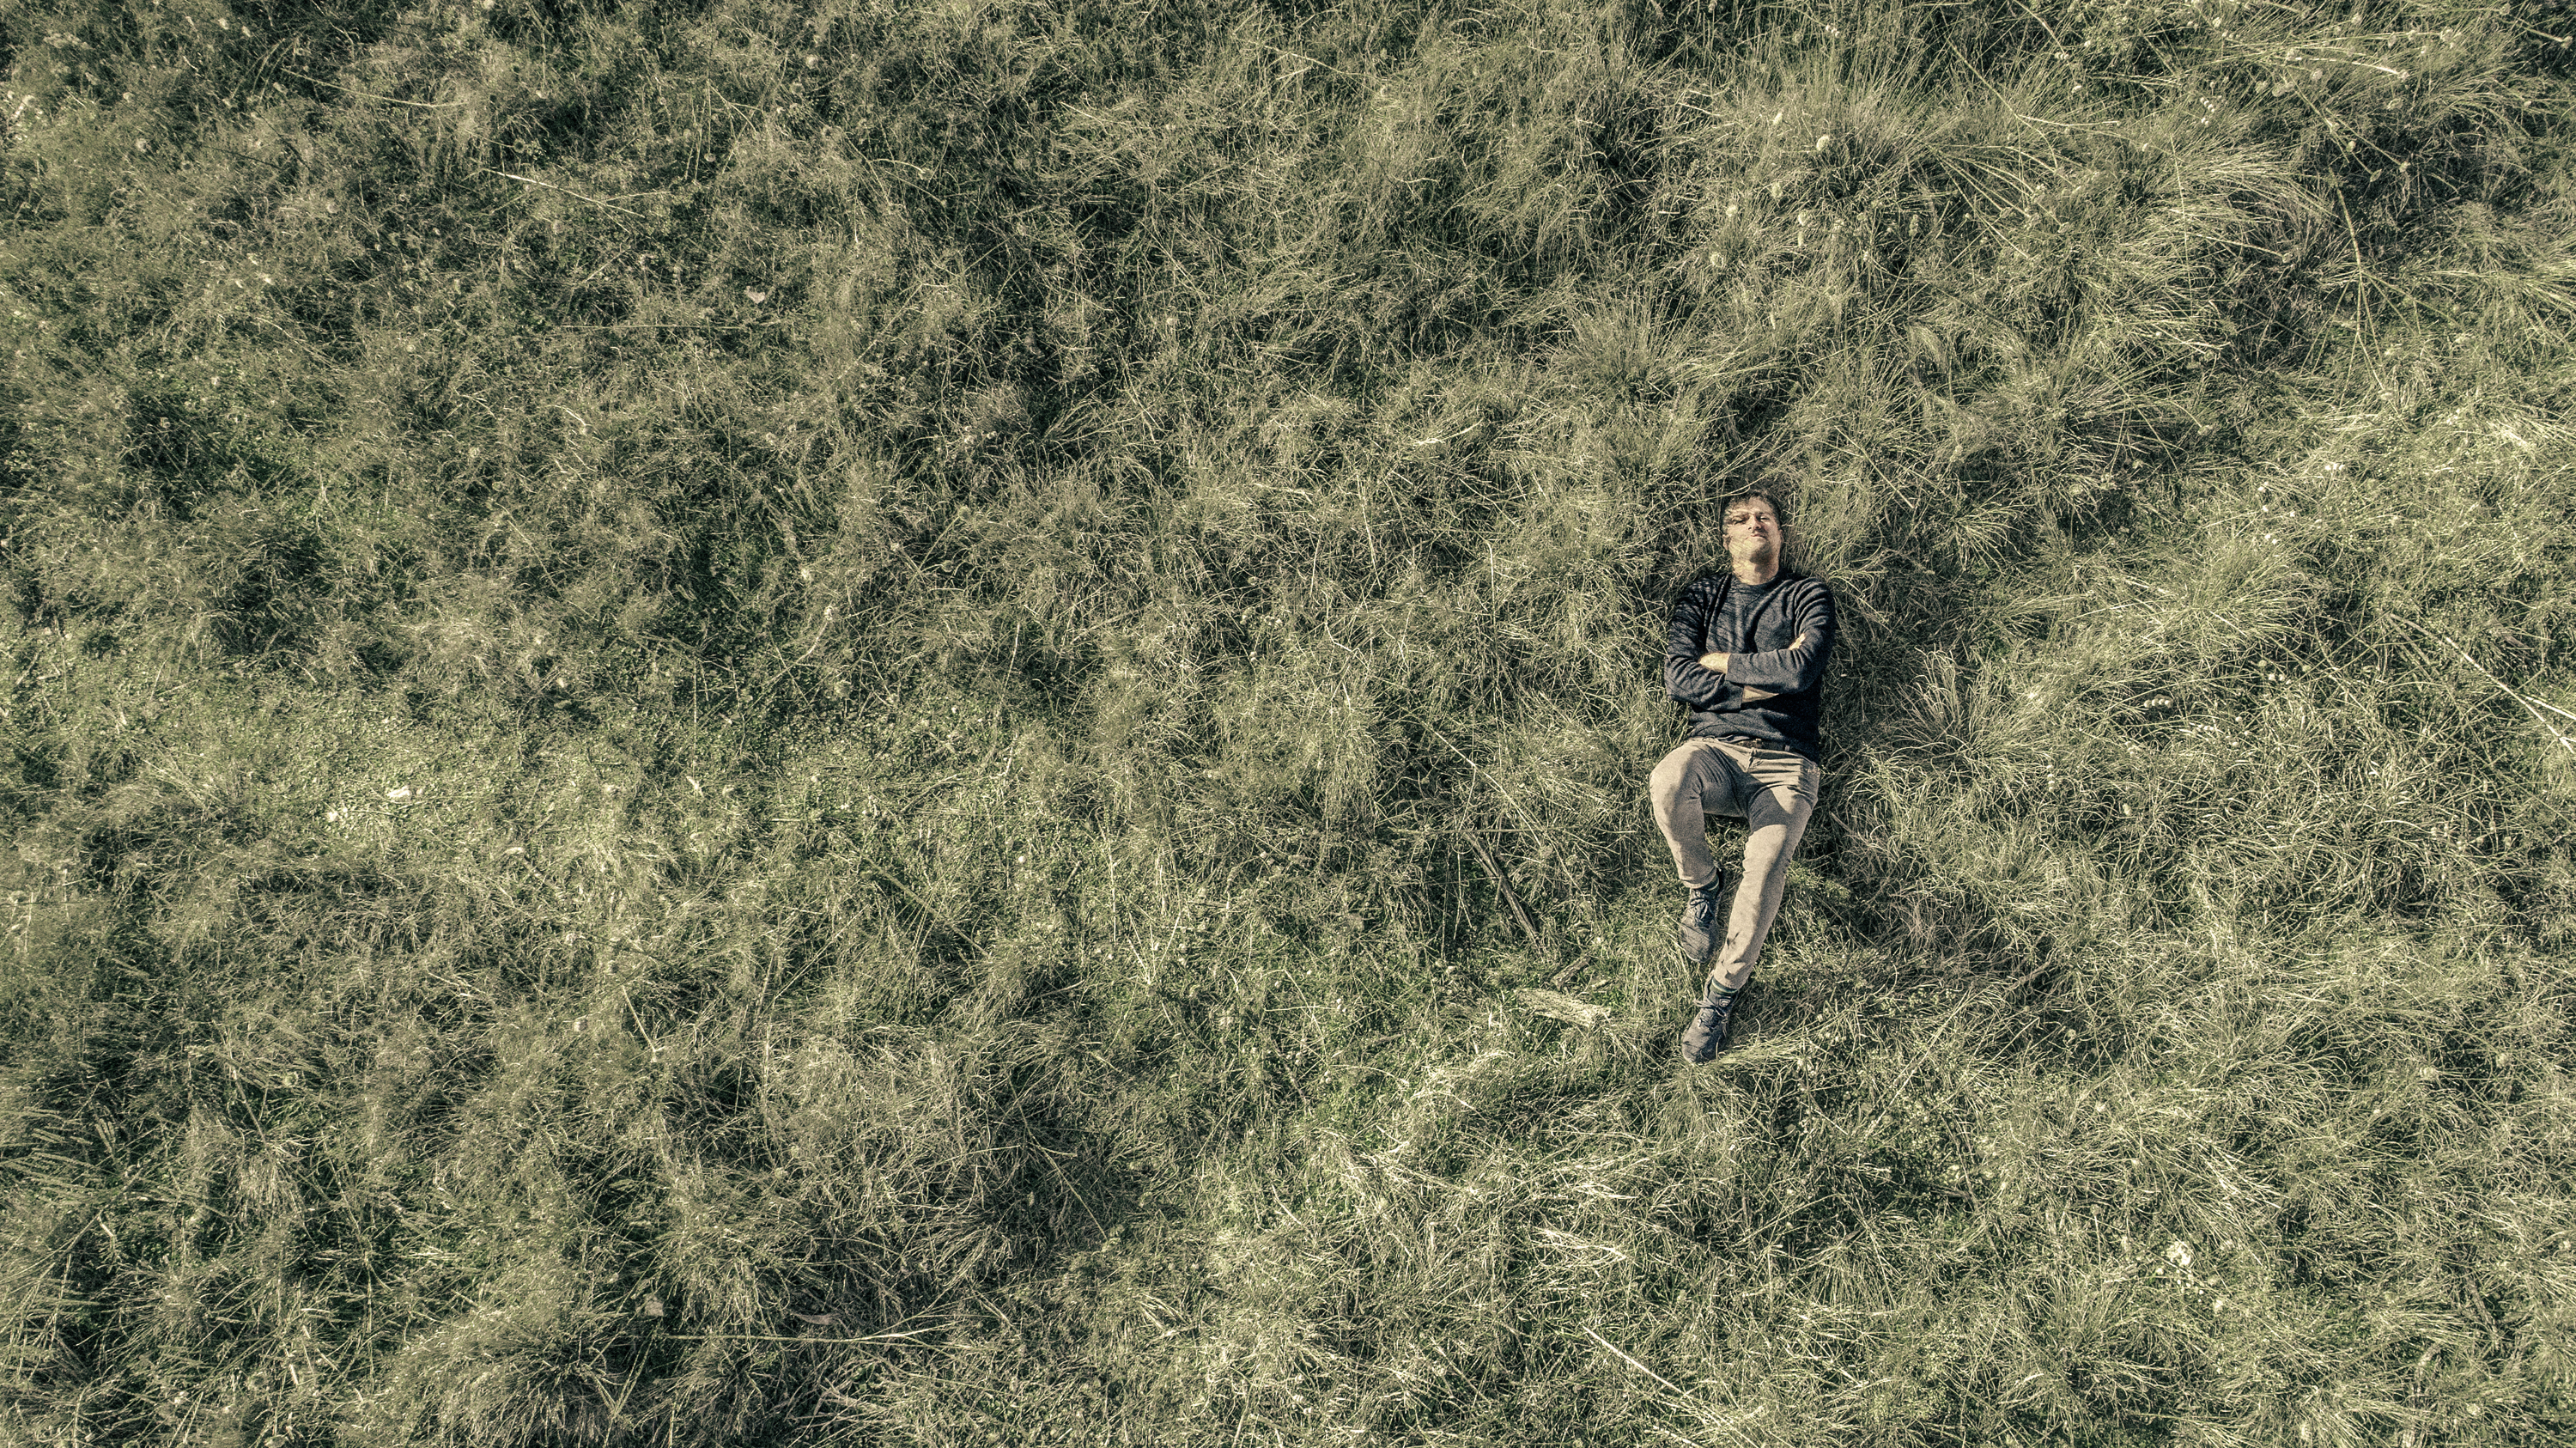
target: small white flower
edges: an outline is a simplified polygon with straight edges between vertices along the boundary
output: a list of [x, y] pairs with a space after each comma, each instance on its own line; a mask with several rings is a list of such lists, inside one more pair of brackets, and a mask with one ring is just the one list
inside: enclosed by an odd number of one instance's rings
[[414, 792], [409, 786], [403, 786], [387, 790], [385, 797], [392, 801], [404, 801], [413, 798]]
[[2166, 1259], [2178, 1267], [2188, 1269], [2193, 1262], [2193, 1254], [2189, 1244], [2181, 1239], [2177, 1238], [2169, 1244], [2165, 1251]]
[[338, 822], [341, 818], [341, 813], [335, 809], [327, 811], [325, 816], [326, 822]]

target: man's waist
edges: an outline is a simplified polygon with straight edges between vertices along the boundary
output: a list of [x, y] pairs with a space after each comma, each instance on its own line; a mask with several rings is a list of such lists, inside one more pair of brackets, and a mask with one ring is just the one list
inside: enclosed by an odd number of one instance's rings
[[1791, 752], [1812, 760], [1820, 759], [1820, 740], [1813, 728], [1791, 732], [1756, 734], [1718, 727], [1716, 720], [1703, 714], [1696, 716], [1685, 737], [1712, 740], [1755, 750]]

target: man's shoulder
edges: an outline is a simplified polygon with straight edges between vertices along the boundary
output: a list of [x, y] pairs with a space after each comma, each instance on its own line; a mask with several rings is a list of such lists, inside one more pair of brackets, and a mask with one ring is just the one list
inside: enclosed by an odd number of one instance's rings
[[[1782, 568], [1763, 590], [1787, 596], [1811, 592], [1830, 592], [1830, 587], [1822, 576], [1801, 570]], [[1705, 584], [1714, 587], [1732, 581], [1733, 575], [1729, 570], [1721, 568], [1712, 570], [1694, 581], [1694, 586]]]
[[[1734, 580], [1731, 570], [1721, 567], [1708, 570], [1691, 578], [1675, 595], [1677, 601], [1707, 598], [1730, 590]], [[1831, 587], [1821, 575], [1783, 569], [1769, 586], [1780, 590], [1783, 596], [1831, 595]]]
[[1723, 593], [1731, 581], [1731, 574], [1722, 569], [1714, 569], [1691, 577], [1674, 595], [1676, 605], [1701, 602]]

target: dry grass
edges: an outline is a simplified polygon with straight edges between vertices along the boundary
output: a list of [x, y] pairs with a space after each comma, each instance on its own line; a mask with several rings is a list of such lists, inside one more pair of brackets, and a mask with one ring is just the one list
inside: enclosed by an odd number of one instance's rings
[[[6, 810], [17, 859], [0, 966], [0, 1298], [7, 1435], [30, 1442], [2513, 1443], [2563, 1438], [2570, 1418], [2567, 976], [2576, 693], [2567, 676], [2570, 257], [2559, 20], [2456, 5], [1193, 10], [1087, 7], [573, 9], [498, 0], [489, 10], [103, 9], [10, 17], [3, 188]], [[1843, 602], [1825, 797], [1735, 1046], [1711, 1069], [1678, 1067], [1668, 867], [1637, 795], [1673, 724], [1650, 669], [1669, 592], [1714, 557], [1713, 492], [1763, 474], [1795, 484], [1801, 552]]]

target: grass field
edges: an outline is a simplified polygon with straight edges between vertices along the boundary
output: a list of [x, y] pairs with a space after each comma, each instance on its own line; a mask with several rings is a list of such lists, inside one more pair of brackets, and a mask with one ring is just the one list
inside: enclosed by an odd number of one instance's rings
[[[0, 9], [0, 490], [8, 937], [0, 962], [0, 1440], [33, 1444], [450, 1444], [2546, 1445], [2576, 1437], [2576, 659], [2576, 7], [2439, 0], [1446, 4], [625, 3], [24, 0]], [[1797, 554], [1840, 599], [1823, 799], [1729, 1052], [1691, 1069], [1671, 1049], [1698, 983], [1666, 944], [1681, 898], [1642, 787], [1678, 728], [1657, 657], [1673, 591], [1720, 558], [1714, 500], [1759, 477], [1788, 488]]]

